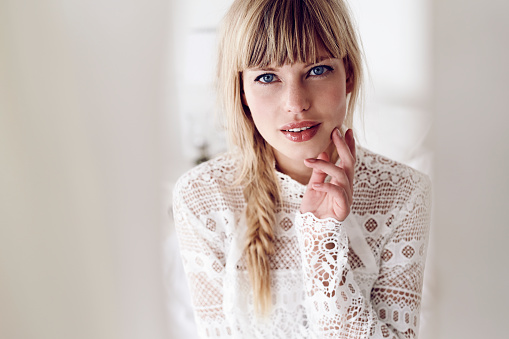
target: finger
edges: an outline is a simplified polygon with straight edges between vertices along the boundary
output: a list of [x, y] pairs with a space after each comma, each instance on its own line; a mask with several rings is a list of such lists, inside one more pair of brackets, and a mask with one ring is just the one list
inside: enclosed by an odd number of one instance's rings
[[348, 129], [346, 133], [345, 134], [345, 139], [344, 137], [346, 144], [347, 144], [353, 159], [352, 168], [352, 177], [350, 182], [352, 191], [353, 191], [353, 186], [355, 171], [356, 155], [356, 151], [354, 134], [352, 129]]
[[348, 198], [348, 201], [350, 204], [353, 203], [353, 186], [349, 179], [344, 171], [341, 171], [341, 173], [339, 177], [333, 177], [330, 182], [330, 184], [332, 184], [342, 188], [345, 192]]
[[[314, 161], [305, 165], [313, 168], [314, 172], [320, 173], [324, 173], [331, 177], [330, 183], [334, 185], [339, 186], [346, 190], [350, 202], [353, 194], [352, 184], [345, 171], [345, 170], [327, 161], [321, 160], [314, 160]], [[311, 181], [310, 179], [310, 184], [317, 183], [316, 181]], [[323, 179], [320, 183], [324, 182]]]
[[355, 165], [356, 159], [356, 151], [354, 134], [352, 129], [349, 129], [345, 134], [345, 140], [349, 148], [353, 158]]
[[332, 197], [333, 197], [334, 205], [341, 210], [340, 214], [344, 214], [345, 219], [348, 214], [349, 214], [351, 205], [348, 196], [347, 191], [342, 187], [329, 183], [317, 183], [312, 185], [314, 190], [326, 193]]
[[[333, 133], [332, 139], [337, 149], [339, 157], [341, 160], [339, 166], [345, 170], [350, 182], [353, 182], [355, 159], [352, 154], [349, 147], [346, 142], [344, 138], [340, 136], [339, 129], [336, 129]], [[347, 130], [346, 136], [349, 132]]]
[[324, 152], [323, 152], [316, 158], [318, 159], [306, 159], [304, 163], [307, 167], [313, 168], [313, 171], [309, 181], [308, 185], [311, 186], [315, 183], [322, 183], [324, 182], [326, 177], [327, 177], [327, 173], [321, 170], [320, 166], [315, 166], [315, 164], [323, 162], [328, 163], [329, 163], [329, 159], [328, 155]]
[[336, 184], [343, 185], [347, 187], [350, 186], [350, 180], [347, 175], [345, 169], [339, 167], [332, 163], [328, 161], [317, 159], [306, 159], [307, 161], [306, 166], [313, 168], [314, 172], [319, 173], [324, 173], [332, 178], [331, 179], [330, 182]]
[[[348, 195], [351, 196], [352, 189], [352, 185], [344, 169], [339, 167], [332, 163], [328, 161], [317, 159], [310, 159], [314, 161], [310, 162], [309, 158], [306, 166], [313, 168], [313, 173], [325, 173], [326, 177], [328, 174], [331, 178], [330, 183], [340, 186], [344, 187], [348, 191]], [[311, 184], [318, 182], [324, 182], [325, 178], [320, 181], [309, 180]], [[319, 179], [323, 179], [320, 176]]]

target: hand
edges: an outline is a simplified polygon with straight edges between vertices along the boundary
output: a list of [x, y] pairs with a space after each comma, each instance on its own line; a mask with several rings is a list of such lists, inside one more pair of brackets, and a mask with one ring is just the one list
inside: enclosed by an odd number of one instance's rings
[[[344, 138], [340, 136], [339, 129], [336, 128], [332, 134], [332, 139], [341, 160], [339, 167], [331, 163], [328, 154], [323, 152], [315, 159], [307, 159], [303, 162], [307, 167], [314, 168], [301, 204], [300, 209], [301, 213], [311, 212], [318, 218], [322, 219], [329, 218], [333, 218], [343, 222], [349, 214], [353, 199], [353, 191], [354, 169], [356, 159], [355, 148], [355, 141], [353, 136], [353, 132], [350, 128], [346, 133]], [[328, 174], [332, 178], [328, 184], [324, 182]]]

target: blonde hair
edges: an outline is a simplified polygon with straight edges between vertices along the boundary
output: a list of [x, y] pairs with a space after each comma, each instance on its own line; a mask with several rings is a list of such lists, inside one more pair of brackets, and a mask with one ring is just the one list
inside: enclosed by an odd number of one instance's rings
[[262, 314], [267, 314], [270, 310], [271, 301], [270, 284], [270, 256], [274, 254], [274, 233], [273, 228], [276, 222], [276, 207], [280, 199], [278, 183], [274, 167], [275, 161], [273, 150], [260, 135], [255, 126], [248, 108], [244, 106], [241, 99], [243, 70], [253, 67], [264, 67], [275, 63], [278, 67], [288, 63], [318, 61], [318, 50], [321, 45], [334, 58], [343, 59], [347, 75], [352, 81], [352, 90], [347, 96], [348, 104], [347, 113], [343, 126], [347, 128], [352, 128], [355, 105], [360, 93], [362, 76], [362, 55], [357, 36], [350, 18], [348, 8], [342, 0], [235, 0], [223, 21], [220, 35], [218, 73], [218, 92], [221, 109], [225, 114], [230, 144], [241, 153], [240, 183], [244, 186], [246, 205], [247, 239], [245, 251], [246, 262], [253, 290], [256, 309]]

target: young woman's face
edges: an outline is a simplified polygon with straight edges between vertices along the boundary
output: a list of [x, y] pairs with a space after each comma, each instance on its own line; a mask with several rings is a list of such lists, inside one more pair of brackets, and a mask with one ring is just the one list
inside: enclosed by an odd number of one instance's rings
[[330, 58], [325, 51], [321, 49], [319, 63], [306, 64], [304, 63], [286, 64], [281, 67], [270, 66], [262, 69], [258, 68], [246, 69], [243, 73], [243, 92], [242, 96], [244, 104], [248, 106], [257, 129], [261, 135], [274, 149], [277, 163], [281, 167], [295, 167], [294, 163], [303, 164], [304, 159], [317, 157], [320, 153], [326, 151], [330, 154], [333, 148], [331, 134], [334, 128], [342, 125], [346, 112], [346, 95], [351, 89], [351, 81], [347, 81], [345, 69], [342, 59]]

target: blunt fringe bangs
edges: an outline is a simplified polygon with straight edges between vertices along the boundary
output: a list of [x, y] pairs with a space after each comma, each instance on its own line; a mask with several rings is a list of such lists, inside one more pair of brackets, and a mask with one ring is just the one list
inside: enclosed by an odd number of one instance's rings
[[[298, 62], [318, 62], [318, 47], [323, 46], [330, 56], [336, 58], [342, 58], [347, 54], [344, 42], [335, 40], [343, 35], [342, 28], [336, 25], [339, 19], [328, 1], [323, 1], [321, 6], [317, 6], [316, 1], [310, 0], [305, 1], [299, 0], [279, 0], [273, 1], [267, 0], [258, 2], [258, 6], [254, 6], [248, 11], [246, 20], [248, 24], [243, 31], [243, 38], [237, 48], [239, 59], [237, 65], [240, 69], [255, 67], [265, 67], [271, 64], [275, 64], [279, 67], [287, 63], [292, 64]], [[331, 18], [337, 19], [331, 22]]]

